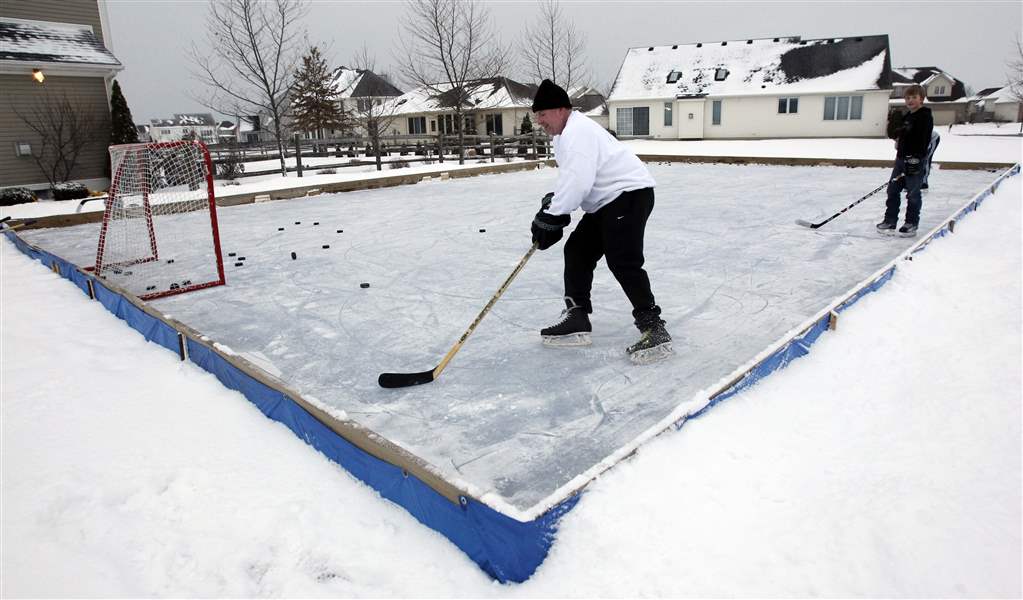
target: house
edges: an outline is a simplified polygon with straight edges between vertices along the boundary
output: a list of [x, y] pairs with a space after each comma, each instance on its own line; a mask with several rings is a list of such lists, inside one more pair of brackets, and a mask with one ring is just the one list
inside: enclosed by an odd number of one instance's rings
[[933, 66], [923, 67], [898, 67], [892, 69], [892, 85], [891, 106], [895, 109], [904, 110], [904, 92], [908, 86], [916, 84], [924, 88], [926, 95], [925, 103], [931, 110], [935, 125], [947, 125], [953, 123], [965, 123], [968, 117], [970, 102], [966, 95], [964, 83], [938, 68]]
[[991, 122], [1023, 122], [1023, 102], [1013, 92], [1010, 86], [985, 88], [976, 94], [974, 103], [975, 109], [974, 121]]
[[[341, 65], [332, 73], [332, 87], [337, 92], [341, 109], [358, 120], [359, 115], [369, 112], [376, 114], [377, 110], [371, 110], [371, 107], [380, 107], [384, 102], [401, 95], [402, 91], [381, 76], [368, 69], [349, 68]], [[356, 123], [354, 132], [333, 130], [321, 132], [305, 132], [301, 135], [307, 139], [319, 139], [325, 136], [332, 137], [353, 133], [366, 134], [364, 127]]]
[[234, 122], [225, 120], [219, 122], [217, 129], [218, 143], [236, 143], [238, 140], [238, 128]]
[[4, 0], [0, 5], [0, 187], [22, 186], [35, 190], [47, 190], [51, 183], [32, 157], [53, 152], [29, 124], [38, 118], [38, 109], [66, 98], [78, 115], [95, 124], [95, 130], [77, 156], [76, 164], [69, 174], [69, 180], [81, 182], [91, 189], [105, 189], [109, 183], [107, 172], [107, 151], [110, 129], [110, 95], [113, 78], [124, 67], [112, 52], [112, 41], [105, 0]]
[[627, 52], [607, 101], [610, 127], [621, 137], [673, 139], [729, 139], [799, 137], [875, 137], [884, 135], [891, 89], [890, 49], [887, 34], [857, 37], [804, 40], [795, 36], [631, 48]]
[[210, 113], [195, 113], [193, 114], [176, 114], [170, 119], [151, 119], [150, 124], [150, 134], [152, 141], [157, 142], [177, 141], [187, 137], [201, 140], [207, 144], [214, 144], [219, 142], [218, 132], [219, 124]]
[[150, 126], [143, 124], [136, 124], [135, 126], [139, 142], [148, 142], [152, 141], [150, 134]]

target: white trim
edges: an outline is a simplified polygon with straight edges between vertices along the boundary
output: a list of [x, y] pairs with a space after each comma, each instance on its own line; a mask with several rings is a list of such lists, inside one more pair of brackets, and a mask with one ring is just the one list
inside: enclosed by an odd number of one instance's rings
[[109, 76], [114, 77], [117, 72], [124, 70], [124, 65], [106, 63], [102, 64], [90, 63], [56, 62], [33, 62], [20, 60], [0, 59], [0, 74], [31, 74], [34, 69], [38, 68], [46, 75], [90, 77]]
[[22, 19], [7, 17], [0, 17], [0, 21], [5, 22], [41, 26], [54, 25], [78, 28], [81, 29], [88, 29], [91, 33], [95, 34], [94, 28], [90, 25], [82, 23], [72, 23], [52, 21], [47, 21], [27, 19]]
[[107, 0], [97, 0], [99, 14], [103, 37], [103, 43], [107, 50], [112, 54], [114, 54], [114, 48], [107, 5]]

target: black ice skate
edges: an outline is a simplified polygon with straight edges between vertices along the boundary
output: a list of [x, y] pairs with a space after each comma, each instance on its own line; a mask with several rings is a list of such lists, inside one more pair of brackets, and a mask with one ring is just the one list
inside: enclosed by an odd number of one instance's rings
[[665, 328], [663, 322], [658, 321], [643, 330], [640, 339], [634, 344], [628, 347], [626, 351], [631, 361], [636, 364], [647, 364], [661, 360], [673, 353], [671, 337]]
[[904, 225], [898, 229], [898, 233], [900, 237], [912, 237], [916, 236], [918, 228], [917, 224], [908, 223], [904, 223]]
[[882, 221], [876, 225], [876, 228], [879, 233], [886, 234], [894, 234], [897, 226], [896, 222]]
[[540, 333], [544, 345], [552, 347], [565, 347], [584, 346], [592, 344], [591, 335], [592, 328], [586, 311], [569, 297], [565, 297], [566, 309], [562, 311], [560, 321], [552, 326], [542, 329]]

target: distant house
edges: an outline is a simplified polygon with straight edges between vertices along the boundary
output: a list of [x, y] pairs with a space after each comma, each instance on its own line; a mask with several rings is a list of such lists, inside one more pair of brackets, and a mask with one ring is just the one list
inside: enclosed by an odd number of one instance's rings
[[45, 105], [47, 98], [60, 99], [65, 97], [97, 123], [100, 133], [80, 152], [78, 163], [71, 173], [72, 180], [81, 182], [93, 189], [105, 189], [109, 182], [106, 172], [110, 112], [109, 101], [113, 77], [124, 68], [111, 51], [112, 45], [105, 2], [101, 0], [64, 0], [60, 2], [36, 0], [3, 0], [0, 4], [0, 187], [22, 186], [37, 190], [48, 189], [49, 184], [32, 157], [42, 149], [42, 139], [24, 120], [38, 107]]
[[677, 139], [729, 139], [795, 137], [875, 137], [884, 135], [892, 86], [888, 35], [806, 40], [796, 37], [766, 38], [631, 48], [627, 52], [607, 101], [610, 127], [621, 137]]
[[176, 114], [170, 119], [151, 119], [150, 124], [150, 134], [152, 141], [157, 142], [177, 141], [188, 137], [201, 140], [207, 144], [214, 144], [219, 142], [218, 123], [210, 113], [198, 113], [194, 114]]
[[1023, 121], [1023, 104], [1013, 93], [1011, 87], [1005, 86], [984, 89], [977, 93], [974, 99], [975, 114], [972, 120], [976, 121], [1019, 122]]
[[217, 130], [219, 143], [233, 143], [238, 141], [238, 126], [233, 122], [227, 120], [219, 122]]
[[150, 126], [142, 124], [137, 124], [135, 125], [139, 142], [147, 142], [151, 141], [150, 130]]
[[[380, 106], [385, 102], [395, 97], [401, 96], [402, 91], [381, 76], [368, 69], [349, 68], [341, 65], [332, 73], [332, 86], [338, 94], [341, 109], [351, 115], [356, 116], [360, 113], [365, 113], [372, 106]], [[365, 131], [343, 131], [331, 130], [322, 132], [305, 132], [301, 134], [307, 139], [315, 139], [327, 136], [336, 136], [357, 133], [364, 135]]]
[[951, 123], [965, 123], [968, 117], [970, 103], [966, 96], [964, 83], [937, 67], [929, 66], [925, 67], [898, 67], [892, 69], [892, 108], [904, 109], [904, 92], [907, 86], [917, 84], [924, 88], [926, 95], [926, 104], [932, 112], [935, 125], [947, 125]]

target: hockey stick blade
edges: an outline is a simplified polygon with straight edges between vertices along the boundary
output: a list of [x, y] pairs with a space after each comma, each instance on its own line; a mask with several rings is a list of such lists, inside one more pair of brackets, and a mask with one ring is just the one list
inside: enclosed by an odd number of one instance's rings
[[800, 226], [809, 228], [814, 229], [820, 226], [801, 219], [796, 219], [795, 223]]
[[416, 373], [383, 373], [379, 375], [378, 380], [379, 386], [385, 388], [397, 388], [414, 386], [432, 382], [435, 379], [434, 374], [435, 369]]

